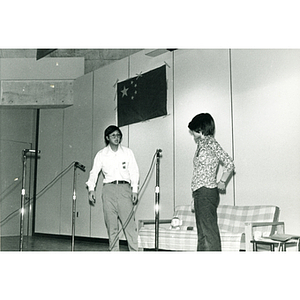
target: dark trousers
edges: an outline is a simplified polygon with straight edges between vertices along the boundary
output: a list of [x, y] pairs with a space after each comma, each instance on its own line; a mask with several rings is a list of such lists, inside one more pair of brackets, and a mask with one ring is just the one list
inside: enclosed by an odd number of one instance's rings
[[221, 251], [221, 242], [218, 224], [217, 215], [217, 208], [220, 201], [219, 192], [217, 188], [209, 189], [211, 188], [202, 187], [197, 190], [193, 192], [194, 203], [196, 223], [197, 227], [198, 241], [197, 251]]

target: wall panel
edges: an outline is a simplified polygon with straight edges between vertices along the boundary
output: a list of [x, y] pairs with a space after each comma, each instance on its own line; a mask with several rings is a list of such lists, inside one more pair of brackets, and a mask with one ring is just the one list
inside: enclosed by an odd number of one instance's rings
[[[36, 215], [35, 232], [40, 233], [44, 233], [59, 234], [61, 226], [60, 220], [61, 208], [61, 188], [62, 180], [60, 176], [53, 184], [49, 185], [63, 170], [63, 153], [62, 149], [63, 141], [63, 110], [59, 109], [49, 109], [40, 111], [40, 116], [39, 148], [41, 151], [40, 158], [38, 162], [38, 172], [37, 189], [38, 195], [36, 203]], [[43, 193], [39, 193], [44, 189], [45, 189]], [[49, 186], [46, 190], [45, 188]]]
[[300, 78], [300, 50], [277, 50], [236, 50], [232, 51], [233, 73], [233, 95], [235, 116], [234, 123], [236, 154], [236, 161], [240, 172], [236, 178], [237, 186], [237, 203], [241, 205], [256, 204], [266, 204], [279, 205], [281, 212], [280, 219], [286, 222], [286, 232], [296, 233], [300, 231], [299, 207], [300, 181], [300, 101], [300, 90], [299, 86]]
[[[219, 50], [183, 50], [175, 51], [175, 73], [174, 77], [175, 87], [174, 93], [175, 99], [175, 113], [174, 117], [175, 131], [175, 147], [176, 166], [175, 170], [176, 178], [175, 192], [176, 196], [176, 204], [187, 204], [191, 202], [192, 196], [190, 187], [193, 168], [192, 162], [196, 147], [193, 137], [189, 133], [188, 124], [195, 115], [200, 113], [207, 112], [213, 116], [216, 126], [216, 139], [227, 152], [232, 156], [231, 115], [229, 73], [229, 67], [228, 50]], [[221, 194], [221, 204], [234, 204], [233, 187], [233, 180], [231, 179], [228, 184], [225, 194]], [[219, 171], [222, 172], [222, 167]], [[222, 174], [218, 174], [218, 177]]]

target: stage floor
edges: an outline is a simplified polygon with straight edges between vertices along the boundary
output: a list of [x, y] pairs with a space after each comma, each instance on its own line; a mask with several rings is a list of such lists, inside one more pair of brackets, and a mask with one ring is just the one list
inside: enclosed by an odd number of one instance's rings
[[[27, 236], [23, 238], [23, 251], [72, 251], [71, 237], [60, 236], [46, 235], [42, 235], [39, 234], [31, 236], [27, 237]], [[103, 239], [81, 238], [76, 237], [74, 244], [74, 251], [108, 251], [108, 241]], [[1, 237], [1, 251], [19, 251], [19, 243], [20, 239], [19, 236], [10, 236], [8, 237]], [[120, 241], [120, 251], [128, 251], [127, 241]]]

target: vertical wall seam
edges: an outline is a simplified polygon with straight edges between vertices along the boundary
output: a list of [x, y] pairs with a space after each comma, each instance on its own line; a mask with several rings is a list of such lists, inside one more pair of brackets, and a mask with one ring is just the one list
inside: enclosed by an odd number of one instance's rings
[[[233, 87], [232, 80], [232, 56], [231, 49], [229, 49], [229, 72], [230, 96], [230, 111], [231, 117], [230, 115], [231, 121], [231, 133], [232, 151], [232, 155], [233, 161], [235, 158], [235, 153], [234, 134], [234, 117], [233, 104], [233, 100], [232, 85]], [[233, 185], [233, 204], [236, 205], [236, 191], [235, 174], [232, 175]]]
[[[61, 235], [62, 226], [62, 222], [61, 218], [62, 214], [62, 198], [63, 180], [61, 177], [60, 182], [60, 203], [59, 220], [59, 232]], [[62, 155], [61, 156], [61, 166], [63, 166], [63, 159], [64, 153], [63, 149], [64, 145], [64, 138], [65, 134], [64, 130], [65, 126], [65, 111], [63, 108], [62, 113], [63, 111], [62, 124], [62, 147], [61, 151]]]
[[[131, 56], [128, 56], [128, 78], [130, 78], [131, 70]], [[129, 138], [129, 131], [130, 127], [131, 126], [127, 125], [128, 131], [127, 135], [128, 143], [127, 141], [128, 147], [130, 147]]]
[[[91, 142], [92, 140], [91, 148], [91, 152], [90, 161], [93, 161], [93, 157], [94, 141], [94, 103], [94, 84], [95, 86], [94, 79], [95, 81], [94, 75], [94, 71], [90, 73], [92, 73], [92, 77], [91, 81], [92, 83], [91, 92], [91, 96], [92, 100], [91, 107], [92, 111], [91, 116], [91, 120], [92, 124], [91, 129]], [[92, 234], [92, 207], [93, 206], [89, 205], [90, 214], [89, 227], [89, 235], [91, 238]]]
[[171, 52], [172, 58], [172, 101], [173, 125], [173, 209], [175, 212], [176, 200], [175, 201], [176, 194], [176, 151], [175, 134], [176, 136], [175, 129], [175, 69], [175, 51], [173, 51]]

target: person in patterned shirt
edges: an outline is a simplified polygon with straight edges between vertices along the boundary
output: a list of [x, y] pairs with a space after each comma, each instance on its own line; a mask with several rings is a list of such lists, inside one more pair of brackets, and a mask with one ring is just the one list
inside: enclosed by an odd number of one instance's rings
[[[197, 251], [221, 251], [221, 242], [217, 218], [217, 210], [220, 200], [219, 191], [225, 191], [227, 182], [234, 169], [234, 164], [233, 160], [222, 148], [218, 142], [214, 139], [215, 127], [215, 121], [209, 113], [202, 113], [195, 116], [188, 125], [190, 132], [193, 136], [197, 146], [193, 161], [193, 173], [191, 185], [197, 229], [198, 239]], [[220, 163], [223, 167], [223, 173], [220, 180], [217, 183], [217, 170]]]

